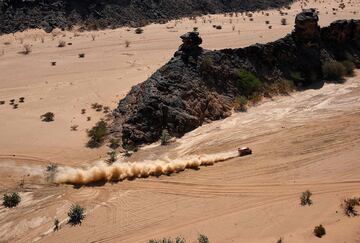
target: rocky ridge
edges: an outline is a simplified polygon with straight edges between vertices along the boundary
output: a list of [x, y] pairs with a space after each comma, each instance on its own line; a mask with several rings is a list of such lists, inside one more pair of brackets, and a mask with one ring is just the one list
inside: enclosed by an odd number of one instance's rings
[[[320, 28], [318, 24], [319, 18], [314, 9], [304, 10], [296, 16], [296, 22], [294, 31], [282, 39], [266, 44], [257, 44], [244, 48], [213, 51], [206, 50], [200, 47], [202, 40], [198, 32], [191, 32], [181, 36], [183, 43], [170, 61], [151, 76], [148, 80], [133, 87], [126, 97], [120, 101], [118, 107], [114, 112], [114, 121], [111, 126], [111, 136], [121, 138], [124, 144], [137, 145], [157, 141], [160, 137], [163, 129], [167, 129], [172, 136], [180, 137], [207, 122], [226, 118], [231, 115], [233, 109], [236, 105], [238, 97], [254, 98], [258, 95], [269, 95], [274, 88], [280, 93], [288, 91], [283, 87], [293, 82], [296, 87], [300, 88], [323, 79], [324, 75], [322, 69], [323, 64], [327, 62], [350, 60], [360, 68], [360, 20], [345, 20], [335, 21], [327, 27]], [[239, 87], [239, 79], [246, 79], [251, 75], [261, 82], [260, 88], [249, 91]]]
[[162, 23], [174, 19], [190, 16], [196, 16], [206, 14], [240, 11], [249, 11], [285, 7], [294, 0], [256, 0], [252, 1], [242, 0], [230, 0], [226, 1], [218, 0], [80, 0], [4, 0], [0, 0], [0, 34], [22, 31], [29, 28], [42, 28], [49, 33], [55, 28], [61, 28], [66, 29], [76, 25], [80, 26], [84, 29], [95, 29], [114, 28], [122, 26], [129, 26], [136, 27], [145, 25], [154, 22]]

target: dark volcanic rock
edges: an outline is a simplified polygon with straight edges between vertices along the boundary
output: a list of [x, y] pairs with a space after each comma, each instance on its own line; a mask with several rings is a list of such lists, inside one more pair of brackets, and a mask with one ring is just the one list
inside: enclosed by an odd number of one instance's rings
[[225, 1], [221, 0], [45, 0], [0, 0], [0, 34], [5, 33], [9, 33], [30, 28], [42, 28], [49, 32], [55, 27], [62, 28], [69, 28], [74, 25], [78, 25], [82, 26], [86, 29], [94, 29], [113, 28], [121, 26], [129, 26], [138, 27], [153, 22], [158, 22], [162, 23], [172, 19], [188, 16], [192, 16], [212, 13], [257, 10], [282, 7], [291, 3], [294, 0], [256, 0], [252, 1], [242, 0], [229, 0]]
[[321, 80], [322, 76], [322, 65], [325, 61], [334, 60], [342, 61], [349, 58], [360, 67], [360, 41], [359, 34], [360, 24], [359, 20], [337, 21], [327, 27], [320, 29], [318, 25], [318, 16], [314, 10], [306, 10], [296, 17], [295, 31], [285, 37], [274, 42], [262, 45], [258, 44], [238, 49], [227, 49], [216, 51], [203, 50], [200, 46], [202, 41], [197, 32], [191, 32], [182, 36], [183, 43], [170, 61], [156, 72], [146, 81], [133, 87], [127, 96], [119, 102], [119, 106], [114, 112], [114, 122], [112, 126], [112, 135], [122, 138], [124, 144], [131, 144], [136, 145], [153, 142], [159, 139], [163, 129], [167, 129], [171, 135], [179, 137], [209, 121], [221, 119], [228, 117], [234, 107], [236, 96], [250, 96], [239, 88], [237, 83], [239, 70], [248, 70], [257, 76], [262, 82], [262, 94], [266, 93], [268, 88], [283, 82], [280, 80], [292, 80], [298, 86]]

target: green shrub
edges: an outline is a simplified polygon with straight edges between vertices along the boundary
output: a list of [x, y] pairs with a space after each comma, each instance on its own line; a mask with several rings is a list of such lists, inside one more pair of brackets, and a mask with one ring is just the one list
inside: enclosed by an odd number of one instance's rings
[[235, 102], [235, 110], [242, 112], [246, 112], [247, 110], [248, 99], [246, 97], [242, 96], [237, 96]]
[[55, 116], [54, 113], [50, 112], [48, 112], [40, 116], [41, 120], [44, 122], [50, 122], [54, 121]]
[[202, 234], [201, 233], [198, 237], [198, 242], [201, 243], [209, 243], [208, 237]]
[[325, 80], [326, 79], [333, 81], [338, 81], [342, 79], [346, 73], [346, 69], [345, 69], [344, 65], [336, 61], [330, 61], [323, 64], [322, 69]]
[[17, 206], [21, 201], [21, 198], [19, 194], [17, 193], [13, 193], [11, 194], [4, 194], [3, 197], [3, 206], [7, 208], [13, 208]]
[[301, 201], [301, 205], [303, 206], [310, 205], [308, 206], [312, 205], [312, 202], [311, 198], [312, 194], [308, 189], [307, 191], [303, 192], [300, 198]]
[[261, 80], [260, 80], [252, 73], [244, 69], [238, 69], [235, 73], [235, 84], [240, 93], [247, 97], [251, 96], [252, 94], [261, 90], [262, 84]]
[[88, 143], [88, 147], [97, 147], [101, 145], [104, 140], [104, 139], [108, 132], [107, 125], [107, 124], [105, 121], [101, 120], [92, 128], [87, 132], [90, 139]]
[[347, 60], [345, 61], [343, 61], [342, 64], [343, 65], [345, 69], [345, 74], [349, 76], [355, 75], [354, 74], [355, 64], [351, 61]]
[[359, 206], [360, 204], [360, 199], [358, 198], [347, 198], [349, 199], [345, 199], [344, 202], [343, 206], [345, 214], [350, 217], [351, 216], [357, 216], [358, 214], [357, 209], [356, 211], [356, 206]]
[[169, 142], [171, 137], [170, 136], [169, 132], [165, 129], [162, 131], [161, 139], [160, 137], [161, 141], [161, 145], [167, 145]]
[[68, 213], [69, 220], [68, 222], [69, 224], [74, 226], [80, 224], [81, 224], [85, 217], [85, 209], [79, 205], [77, 204], [73, 204], [75, 205], [72, 205], [69, 212]]
[[321, 225], [317, 226], [314, 228], [314, 235], [319, 238], [322, 238], [326, 233], [326, 232], [325, 228]]
[[202, 74], [205, 74], [209, 72], [210, 71], [211, 71], [213, 65], [213, 61], [211, 57], [209, 56], [208, 56], [204, 58], [200, 65], [200, 70]]

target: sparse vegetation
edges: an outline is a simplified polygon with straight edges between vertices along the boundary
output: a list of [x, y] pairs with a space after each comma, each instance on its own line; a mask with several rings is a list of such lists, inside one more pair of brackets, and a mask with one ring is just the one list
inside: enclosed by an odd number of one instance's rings
[[176, 240], [174, 240], [170, 238], [165, 238], [158, 240], [153, 239], [148, 241], [148, 243], [186, 243], [186, 240], [182, 237], [179, 236], [174, 239]]
[[161, 137], [161, 145], [165, 145], [169, 144], [170, 140], [170, 138], [171, 138], [169, 133], [165, 128], [162, 132]]
[[143, 29], [139, 27], [140, 28], [136, 28], [135, 31], [136, 34], [141, 34], [145, 31]]
[[23, 47], [23, 51], [21, 53], [25, 55], [27, 55], [31, 53], [32, 51], [32, 46], [29, 44], [24, 44]]
[[66, 46], [66, 42], [64, 40], [60, 40], [58, 44], [58, 47], [61, 48]]
[[129, 40], [125, 40], [125, 46], [126, 48], [130, 47], [130, 43], [131, 44]]
[[77, 125], [72, 125], [70, 128], [71, 131], [77, 131], [79, 126]]
[[13, 208], [17, 206], [21, 201], [21, 198], [19, 194], [15, 192], [14, 193], [8, 194], [4, 194], [3, 197], [3, 206], [7, 208]]
[[88, 142], [88, 147], [95, 148], [93, 147], [98, 147], [103, 143], [104, 139], [107, 134], [107, 123], [103, 120], [101, 120], [92, 128], [87, 132], [90, 139]]
[[235, 110], [238, 111], [242, 112], [246, 112], [247, 110], [248, 99], [246, 97], [242, 96], [237, 96], [235, 102]]
[[309, 205], [309, 206], [313, 204], [311, 203], [313, 203], [311, 199], [312, 193], [308, 190], [307, 190], [303, 192], [300, 198], [301, 204], [303, 206]]
[[358, 214], [357, 209], [356, 211], [356, 206], [360, 206], [360, 198], [347, 198], [349, 199], [345, 199], [343, 205], [344, 212], [347, 216], [351, 217], [352, 216], [357, 216]]
[[55, 116], [54, 113], [50, 112], [48, 112], [40, 116], [41, 120], [44, 122], [50, 122], [54, 121]]
[[55, 218], [54, 223], [54, 232], [59, 230], [60, 228], [60, 223], [59, 219]]
[[238, 69], [235, 73], [235, 84], [240, 93], [246, 97], [249, 97], [256, 92], [260, 91], [262, 84], [261, 80], [260, 80], [252, 73], [244, 69]]
[[351, 61], [347, 60], [340, 63], [344, 66], [345, 70], [345, 75], [350, 76], [354, 75], [355, 64]]
[[315, 227], [314, 230], [314, 235], [319, 238], [322, 238], [326, 233], [326, 231], [324, 227], [320, 224], [320, 225]]
[[209, 243], [209, 240], [207, 236], [202, 234], [201, 233], [198, 237], [198, 242], [201, 243]]
[[69, 212], [68, 213], [69, 220], [68, 223], [73, 226], [81, 224], [85, 217], [85, 209], [79, 205], [77, 204], [73, 204], [75, 205], [72, 205]]
[[120, 141], [121, 140], [117, 139], [112, 138], [111, 140], [110, 138], [110, 142], [109, 147], [115, 150], [116, 149], [120, 147]]
[[114, 161], [115, 163], [117, 159], [117, 155], [116, 151], [112, 150], [113, 151], [110, 151], [107, 153], [109, 157], [107, 160], [107, 163], [110, 165], [114, 163]]
[[325, 63], [324, 63], [322, 67], [323, 74], [325, 79], [333, 81], [338, 81], [342, 79], [346, 73], [346, 69], [345, 69], [344, 65], [336, 61], [329, 61]]

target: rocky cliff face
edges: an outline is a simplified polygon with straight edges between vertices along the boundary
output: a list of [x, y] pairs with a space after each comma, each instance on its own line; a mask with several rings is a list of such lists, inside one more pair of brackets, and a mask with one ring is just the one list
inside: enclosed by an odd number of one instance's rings
[[[257, 44], [245, 48], [214, 51], [205, 50], [200, 47], [202, 41], [198, 33], [192, 32], [181, 36], [183, 43], [170, 61], [144, 82], [133, 87], [127, 96], [119, 102], [118, 108], [114, 112], [114, 122], [111, 129], [112, 136], [121, 137], [124, 144], [131, 144], [136, 145], [153, 142], [159, 139], [163, 129], [167, 129], [171, 135], [179, 137], [207, 122], [228, 117], [236, 102], [236, 98], [240, 96], [249, 98], [259, 94], [264, 95], [273, 87], [281, 88], [285, 80], [291, 80], [299, 87], [323, 79], [322, 66], [325, 62], [335, 60], [350, 60], [360, 67], [360, 40], [359, 36], [360, 20], [352, 20], [336, 21], [328, 27], [320, 29], [318, 25], [318, 17], [315, 10], [306, 10], [296, 17], [296, 25], [294, 31], [285, 37], [274, 42], [263, 45]], [[249, 80], [250, 73], [258, 78], [262, 86], [253, 92], [239, 88], [239, 71], [243, 80]], [[248, 84], [249, 89], [254, 87]]]
[[5, 33], [9, 33], [30, 28], [43, 28], [49, 32], [55, 27], [64, 28], [68, 28], [74, 25], [80, 25], [87, 29], [93, 29], [112, 28], [122, 26], [139, 26], [147, 24], [151, 22], [163, 22], [181, 17], [213, 13], [256, 10], [281, 7], [289, 4], [294, 0], [256, 0], [252, 1], [242, 0], [229, 0], [225, 1], [221, 0], [45, 0], [0, 0], [0, 34]]

